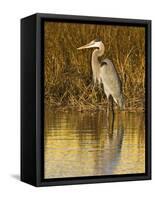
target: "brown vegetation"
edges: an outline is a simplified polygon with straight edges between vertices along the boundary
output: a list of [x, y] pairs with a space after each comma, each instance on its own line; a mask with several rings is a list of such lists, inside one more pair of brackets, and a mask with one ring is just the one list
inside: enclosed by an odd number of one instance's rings
[[45, 44], [44, 71], [45, 79], [44, 83], [45, 89], [45, 102], [53, 106], [61, 106], [61, 108], [67, 106], [76, 107], [80, 110], [87, 109], [103, 109], [106, 104], [106, 100], [103, 89], [95, 88], [93, 89], [91, 62], [90, 64], [92, 50], [77, 51], [77, 47], [81, 46], [96, 38], [100, 38], [105, 45], [105, 53], [104, 58], [108, 58], [112, 60], [117, 70], [123, 85], [123, 91], [125, 98], [126, 109], [144, 109], [145, 83], [144, 84], [145, 76], [145, 29], [142, 27], [135, 27], [87, 24], [63, 23], [53, 22], [45, 22], [44, 30], [45, 34], [44, 42]]

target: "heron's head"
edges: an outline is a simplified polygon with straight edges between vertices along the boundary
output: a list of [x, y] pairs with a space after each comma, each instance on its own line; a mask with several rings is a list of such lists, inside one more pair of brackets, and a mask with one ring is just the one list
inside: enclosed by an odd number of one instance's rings
[[76, 49], [78, 49], [78, 50], [90, 48], [101, 48], [99, 47], [103, 46], [103, 42], [99, 39], [96, 39], [87, 44]]

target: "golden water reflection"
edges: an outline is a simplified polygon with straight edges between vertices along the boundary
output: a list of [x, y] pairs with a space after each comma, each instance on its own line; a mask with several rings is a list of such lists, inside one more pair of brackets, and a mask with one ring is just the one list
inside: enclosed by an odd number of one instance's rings
[[54, 110], [46, 109], [45, 114], [45, 130], [44, 143], [45, 149], [44, 153], [45, 159], [44, 167], [45, 171], [45, 178], [54, 178], [69, 177], [88, 176], [105, 175], [120, 174], [141, 173], [145, 173], [145, 140], [144, 113], [131, 113], [127, 112], [121, 113], [115, 113], [114, 117], [110, 116], [107, 120], [107, 114], [103, 112], [97, 112], [93, 113], [89, 112], [84, 113], [73, 111], [65, 112]]

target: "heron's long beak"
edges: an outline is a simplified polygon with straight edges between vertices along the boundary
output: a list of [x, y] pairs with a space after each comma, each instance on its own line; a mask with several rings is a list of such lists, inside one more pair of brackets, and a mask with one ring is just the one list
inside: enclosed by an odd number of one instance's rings
[[87, 44], [76, 49], [80, 50], [83, 49], [90, 48], [94, 47], [94, 43], [91, 42]]

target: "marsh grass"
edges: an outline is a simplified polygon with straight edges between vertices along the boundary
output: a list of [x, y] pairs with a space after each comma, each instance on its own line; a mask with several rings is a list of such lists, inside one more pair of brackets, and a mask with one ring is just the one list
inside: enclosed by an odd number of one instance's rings
[[107, 103], [104, 92], [103, 87], [94, 87], [92, 80], [91, 58], [92, 50], [89, 49], [78, 51], [77, 48], [87, 43], [96, 38], [100, 38], [105, 44], [105, 53], [104, 58], [108, 58], [111, 59], [115, 66], [122, 82], [126, 108], [131, 109], [144, 109], [145, 83], [144, 85], [145, 75], [145, 30], [143, 27], [119, 26], [88, 24], [63, 23], [55, 22], [45, 22], [44, 31], [44, 42], [45, 46], [44, 53], [44, 73], [45, 79], [44, 83], [45, 91], [45, 103], [49, 105], [63, 108], [70, 107], [75, 107], [79, 110], [89, 110], [104, 109]]

